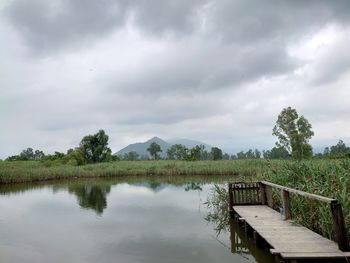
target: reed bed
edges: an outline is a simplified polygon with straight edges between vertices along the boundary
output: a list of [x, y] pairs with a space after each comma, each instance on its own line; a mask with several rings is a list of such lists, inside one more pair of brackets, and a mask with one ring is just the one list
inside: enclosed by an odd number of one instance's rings
[[39, 181], [63, 179], [89, 178], [102, 177], [132, 176], [153, 175], [159, 176], [164, 175], [172, 176], [181, 175], [236, 175], [240, 174], [242, 179], [249, 177], [255, 177], [258, 172], [262, 172], [266, 166], [266, 162], [260, 161], [204, 161], [189, 162], [183, 161], [173, 161], [162, 160], [158, 161], [121, 161], [106, 163], [93, 164], [81, 166], [65, 165], [61, 165], [48, 166], [42, 163], [34, 161], [0, 162], [0, 184], [13, 183], [34, 182]]
[[[344, 159], [340, 160], [319, 160], [299, 162], [283, 162], [279, 165], [275, 165], [271, 164], [264, 172], [261, 178], [282, 185], [302, 190], [308, 192], [336, 199], [341, 203], [346, 224], [348, 229], [350, 229], [350, 159]], [[294, 220], [307, 227], [329, 238], [333, 238], [333, 233], [330, 207], [326, 204], [291, 194], [291, 201], [292, 215]], [[274, 200], [276, 203], [276, 207], [280, 206], [280, 192], [274, 192]]]

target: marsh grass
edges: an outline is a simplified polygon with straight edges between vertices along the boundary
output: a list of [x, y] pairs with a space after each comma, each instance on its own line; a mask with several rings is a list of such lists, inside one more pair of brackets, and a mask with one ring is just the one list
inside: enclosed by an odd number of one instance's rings
[[[341, 160], [319, 160], [299, 162], [284, 162], [279, 165], [272, 166], [263, 173], [262, 178], [269, 181], [282, 185], [302, 190], [308, 192], [332, 198], [337, 199], [342, 206], [343, 212], [348, 230], [350, 229], [350, 159], [343, 159]], [[313, 200], [293, 194], [291, 194], [291, 210], [293, 219], [297, 222], [329, 238], [334, 237], [331, 213], [329, 205], [319, 201]], [[281, 206], [281, 201], [280, 192], [276, 191], [273, 195], [276, 208]]]
[[171, 176], [182, 175], [235, 175], [240, 174], [243, 178], [255, 177], [256, 173], [263, 171], [263, 167], [267, 165], [262, 161], [198, 161], [194, 162], [178, 161], [169, 161], [161, 160], [159, 161], [122, 161], [107, 163], [92, 164], [83, 166], [61, 165], [48, 166], [42, 163], [33, 161], [17, 162], [0, 162], [0, 184], [9, 183], [34, 182], [38, 181], [62, 179], [88, 178], [103, 177], [131, 176], [154, 175], [158, 176], [165, 175]]

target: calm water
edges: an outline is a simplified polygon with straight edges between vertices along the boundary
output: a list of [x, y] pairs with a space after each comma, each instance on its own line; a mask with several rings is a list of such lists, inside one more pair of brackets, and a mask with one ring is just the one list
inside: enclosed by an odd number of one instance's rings
[[274, 262], [269, 254], [255, 247], [252, 241], [248, 240], [235, 224], [230, 225], [217, 236], [215, 223], [209, 223], [204, 219], [208, 213], [208, 208], [204, 203], [213, 185], [211, 182], [203, 184], [184, 182], [165, 183], [146, 180], [142, 181], [120, 179], [116, 181], [107, 180], [91, 181], [79, 181], [72, 183], [51, 183], [44, 185], [26, 185], [0, 186], [0, 262], [34, 262], [121, 262], [125, 263], [138, 262], [154, 263], [161, 262], [265, 262]]

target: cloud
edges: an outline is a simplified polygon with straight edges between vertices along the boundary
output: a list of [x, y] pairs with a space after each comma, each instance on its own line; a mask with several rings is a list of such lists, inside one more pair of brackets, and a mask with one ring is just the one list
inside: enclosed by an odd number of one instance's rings
[[[63, 0], [55, 1], [33, 0], [12, 0], [1, 6], [0, 29], [2, 44], [0, 51], [0, 120], [3, 125], [0, 140], [2, 158], [30, 146], [48, 151], [63, 150], [76, 146], [84, 135], [104, 128], [110, 136], [112, 149], [116, 151], [126, 144], [156, 135], [167, 138], [176, 137], [192, 138], [225, 148], [233, 152], [253, 147], [268, 148], [273, 146], [274, 139], [270, 133], [277, 116], [283, 107], [292, 106], [312, 122], [315, 129], [315, 143], [320, 147], [332, 143], [334, 136], [348, 138], [344, 130], [349, 125], [345, 117], [350, 114], [347, 101], [350, 78], [348, 45], [350, 5], [348, 1], [232, 1], [226, 0], [160, 1]], [[332, 123], [332, 129], [324, 130], [328, 123]]]
[[56, 1], [34, 0], [29, 1], [23, 0], [12, 1], [12, 4], [5, 9], [5, 13], [10, 20], [24, 38], [27, 44], [34, 53], [44, 54], [48, 52], [55, 52], [70, 45], [80, 42], [85, 43], [89, 40], [102, 37], [112, 31], [115, 27], [123, 24], [126, 16], [126, 6], [123, 2], [104, 0], [99, 1], [89, 0], [62, 0]]

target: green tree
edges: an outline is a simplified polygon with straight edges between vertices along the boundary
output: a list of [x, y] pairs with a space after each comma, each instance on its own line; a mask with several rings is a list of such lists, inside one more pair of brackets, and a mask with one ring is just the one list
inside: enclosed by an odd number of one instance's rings
[[217, 147], [212, 147], [211, 150], [211, 155], [213, 160], [221, 160], [223, 158], [223, 154], [221, 149]]
[[330, 152], [329, 152], [331, 156], [335, 157], [339, 157], [343, 156], [348, 153], [350, 153], [350, 148], [346, 146], [346, 144], [341, 140], [339, 140], [337, 144], [330, 147]]
[[34, 152], [32, 148], [28, 148], [24, 150], [20, 153], [19, 157], [20, 155], [20, 159], [25, 161], [30, 160], [34, 160]]
[[230, 160], [230, 155], [226, 153], [224, 154], [223, 155], [223, 159], [226, 160]]
[[22, 150], [22, 152], [18, 155], [11, 156], [6, 159], [6, 160], [11, 161], [25, 161], [42, 160], [45, 156], [45, 155], [43, 151], [37, 150], [34, 151], [32, 147], [31, 149], [29, 146], [29, 148]]
[[104, 130], [99, 130], [99, 132], [93, 135], [88, 135], [83, 138], [80, 143], [80, 147], [83, 153], [85, 159], [87, 163], [92, 163], [103, 162], [112, 160], [111, 151], [111, 150], [108, 146], [108, 142], [109, 138], [107, 134], [106, 134]]
[[180, 144], [174, 144], [176, 145], [172, 145], [167, 151], [167, 159], [174, 160], [180, 160], [184, 158], [186, 154], [187, 149], [184, 145]]
[[162, 150], [159, 144], [158, 144], [154, 142], [152, 142], [148, 148], [147, 149], [147, 150], [150, 154], [155, 160], [159, 159], [159, 157], [158, 153], [161, 152], [162, 152]]
[[291, 154], [293, 158], [300, 160], [312, 156], [312, 147], [308, 142], [314, 134], [312, 130], [312, 126], [304, 116], [299, 116], [296, 110], [290, 107], [283, 109], [279, 115], [275, 125], [273, 129], [273, 135], [277, 136], [278, 140], [276, 143], [277, 146], [284, 147]]
[[129, 152], [124, 154], [123, 159], [124, 160], [132, 161], [136, 161], [139, 160], [140, 156], [139, 155], [136, 151], [131, 151]]
[[290, 157], [290, 155], [287, 150], [283, 147], [273, 147], [272, 149], [267, 151], [263, 151], [263, 157], [266, 159], [286, 159]]
[[69, 153], [67, 154], [65, 158], [67, 163], [73, 165], [79, 165], [77, 166], [83, 165], [87, 162], [86, 161], [84, 154], [83, 149], [79, 147], [78, 147], [73, 150], [74, 149], [70, 149]]

